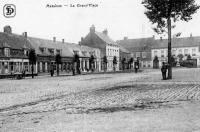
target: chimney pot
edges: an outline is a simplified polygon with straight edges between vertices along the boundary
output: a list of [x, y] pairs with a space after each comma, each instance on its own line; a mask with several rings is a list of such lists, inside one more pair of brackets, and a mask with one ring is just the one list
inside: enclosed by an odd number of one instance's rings
[[62, 43], [66, 42], [64, 41], [66, 40], [62, 39]]
[[5, 26], [4, 29], [4, 33], [8, 33], [11, 34], [12, 33], [12, 29], [11, 26], [7, 25], [9, 26]]
[[90, 32], [93, 33], [95, 32], [95, 26], [93, 24], [90, 28]]
[[27, 32], [23, 32], [22, 34], [26, 39], [27, 37]]
[[190, 37], [193, 37], [192, 33], [191, 32]]
[[104, 35], [108, 35], [108, 30], [106, 28], [103, 32]]
[[162, 37], [160, 37], [160, 40], [162, 40]]
[[56, 37], [53, 37], [53, 42], [56, 42]]
[[128, 40], [128, 37], [124, 37], [124, 40]]

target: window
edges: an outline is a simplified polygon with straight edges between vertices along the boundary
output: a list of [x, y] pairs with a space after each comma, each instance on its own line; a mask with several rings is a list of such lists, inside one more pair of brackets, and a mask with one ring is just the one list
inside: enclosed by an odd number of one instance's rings
[[188, 49], [184, 49], [184, 54], [187, 55], [188, 53]]
[[174, 48], [172, 51], [172, 55], [175, 55], [176, 54], [176, 50]]
[[164, 50], [161, 50], [161, 57], [165, 57], [164, 54]]
[[7, 57], [11, 56], [10, 55], [10, 49], [9, 48], [5, 48], [4, 51], [4, 55]]
[[61, 50], [57, 49], [56, 52], [56, 54], [60, 54], [61, 56]]
[[140, 57], [140, 52], [136, 52], [136, 58]]
[[54, 49], [49, 49], [50, 54], [53, 55], [54, 55]]
[[154, 56], [158, 56], [158, 51], [154, 51]]
[[192, 56], [196, 56], [196, 49], [192, 49]]
[[179, 49], [179, 54], [182, 54], [182, 49]]
[[79, 51], [73, 51], [74, 53], [75, 56], [76, 54], [79, 55]]
[[41, 47], [40, 50], [43, 54], [44, 53], [46, 52], [46, 48]]
[[146, 58], [147, 57], [147, 53], [146, 52], [142, 52], [142, 58]]

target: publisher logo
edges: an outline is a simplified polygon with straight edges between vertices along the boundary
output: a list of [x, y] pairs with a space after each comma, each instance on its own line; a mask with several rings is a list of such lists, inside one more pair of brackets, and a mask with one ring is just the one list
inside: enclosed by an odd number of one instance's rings
[[16, 14], [16, 6], [13, 4], [6, 4], [5, 6], [4, 4], [3, 13], [6, 18], [10, 18], [15, 16]]

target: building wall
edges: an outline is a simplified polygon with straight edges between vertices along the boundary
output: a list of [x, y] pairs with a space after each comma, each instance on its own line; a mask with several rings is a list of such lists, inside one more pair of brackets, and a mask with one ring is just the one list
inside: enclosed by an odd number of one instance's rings
[[113, 59], [115, 55], [117, 59], [116, 71], [117, 70], [119, 70], [119, 46], [108, 44], [106, 46], [106, 54], [108, 62], [107, 66], [107, 70], [112, 71], [114, 66], [113, 65]]
[[[172, 48], [172, 55], [175, 55], [176, 58], [179, 54], [181, 54], [185, 57], [182, 59], [186, 59], [188, 57], [185, 55], [190, 55], [192, 58], [197, 59], [197, 65], [200, 66], [200, 55], [199, 46], [194, 46], [196, 47], [186, 47]], [[162, 62], [167, 62], [168, 58], [167, 57], [168, 53], [168, 49], [167, 48], [164, 48], [160, 49], [153, 49], [151, 50], [152, 58], [152, 63], [154, 58], [156, 55], [159, 59], [159, 66], [161, 66]]]

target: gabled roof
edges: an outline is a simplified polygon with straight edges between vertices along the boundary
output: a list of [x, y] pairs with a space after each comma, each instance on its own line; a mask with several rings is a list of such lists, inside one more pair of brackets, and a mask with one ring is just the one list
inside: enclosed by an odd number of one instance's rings
[[[200, 46], [200, 36], [196, 37], [190, 37], [176, 38], [172, 38], [172, 42], [171, 44], [172, 48], [185, 47], [187, 47]], [[155, 43], [152, 48], [154, 49], [167, 48], [168, 46], [168, 39], [161, 39], [163, 40], [158, 39], [160, 40], [155, 40]]]
[[15, 34], [10, 34], [2, 32], [0, 32], [0, 48], [7, 47], [11, 48], [12, 49], [24, 49], [25, 46], [27, 48], [30, 49], [33, 47], [31, 45], [24, 36]]
[[[31, 44], [34, 48], [36, 52], [36, 54], [45, 55], [51, 55], [51, 53], [47, 50], [50, 49], [57, 49], [62, 50], [62, 56], [73, 57], [73, 51], [70, 50], [70, 46], [65, 46], [69, 44], [69, 43], [56, 42], [51, 41], [53, 40], [42, 39], [38, 38], [28, 37], [28, 39]], [[47, 48], [45, 53], [43, 53], [41, 52], [41, 48]]]
[[152, 46], [154, 43], [154, 38], [152, 37], [150, 37], [148, 38], [133, 39], [119, 40], [117, 42], [118, 44], [132, 52], [138, 52], [136, 51], [140, 52], [138, 51], [150, 50]]
[[[36, 54], [47, 56], [45, 55], [51, 55], [51, 53], [47, 50], [50, 49], [55, 49], [62, 50], [62, 56], [65, 57], [73, 57], [75, 52], [78, 52], [80, 57], [90, 57], [90, 54], [88, 52], [95, 51], [93, 50], [97, 48], [91, 48], [87, 46], [80, 45], [71, 43], [68, 43], [64, 42], [66, 43], [60, 42], [58, 41], [54, 42], [51, 40], [37, 38], [29, 37], [28, 38], [29, 41], [36, 51]], [[41, 48], [46, 48], [46, 52], [44, 53], [42, 53]], [[84, 53], [85, 50], [87, 53]]]
[[126, 53], [131, 53], [131, 52], [127, 50], [127, 49], [120, 45], [119, 44], [119, 48], [121, 52]]
[[118, 45], [117, 46], [119, 45], [114, 41], [107, 35], [103, 34], [105, 33], [95, 31], [95, 34], [101, 39], [108, 44]]

